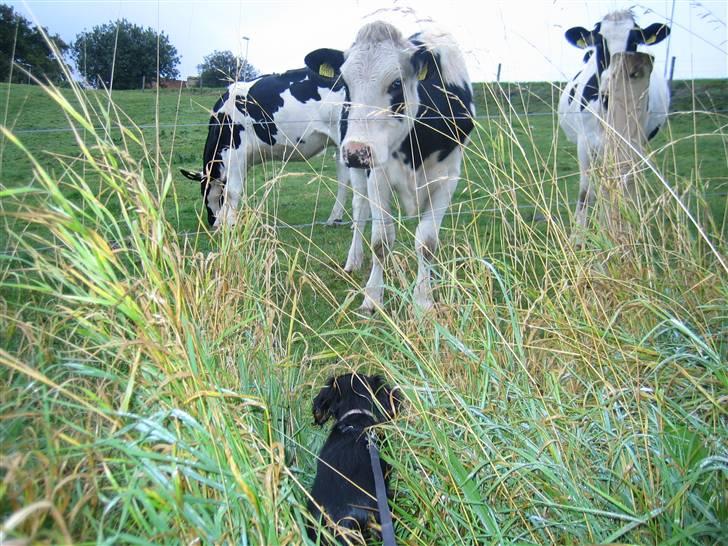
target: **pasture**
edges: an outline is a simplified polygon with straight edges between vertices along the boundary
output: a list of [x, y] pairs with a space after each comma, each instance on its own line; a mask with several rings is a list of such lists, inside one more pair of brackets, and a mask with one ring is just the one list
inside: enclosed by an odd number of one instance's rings
[[324, 227], [336, 191], [332, 150], [309, 161], [255, 166], [238, 226], [233, 231], [208, 232], [198, 186], [178, 174], [179, 168], [200, 169], [209, 110], [220, 92], [208, 90], [103, 92], [2, 85], [0, 93], [7, 130], [0, 145], [0, 245], [0, 409], [1, 536], [42, 543], [183, 543], [300, 544], [315, 456], [327, 432], [312, 425], [311, 400], [329, 375], [354, 370], [380, 373], [404, 391], [404, 412], [380, 431], [383, 456], [392, 464], [393, 516], [401, 544], [716, 544], [728, 537], [728, 380], [726, 235], [728, 172], [726, 81], [677, 82], [670, 123], [648, 148], [655, 170], [641, 174], [642, 197], [629, 244], [617, 245], [595, 226], [581, 250], [568, 242], [578, 178], [574, 149], [559, 132], [554, 110], [559, 88], [550, 84], [475, 85], [479, 118], [466, 153], [462, 179], [441, 231], [435, 312], [421, 317], [411, 307], [414, 260], [411, 219], [401, 218], [388, 276], [384, 311], [368, 321], [356, 314], [365, 278], [341, 272], [351, 234], [348, 226]]

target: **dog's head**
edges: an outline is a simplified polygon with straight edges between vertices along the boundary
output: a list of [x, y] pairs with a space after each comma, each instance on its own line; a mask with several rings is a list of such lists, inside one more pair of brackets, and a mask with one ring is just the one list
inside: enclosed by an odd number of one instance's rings
[[358, 409], [373, 412], [377, 422], [383, 422], [394, 417], [399, 408], [401, 402], [399, 389], [390, 389], [385, 383], [384, 379], [380, 375], [371, 376], [352, 373], [330, 378], [313, 401], [313, 414], [315, 423], [322, 426], [331, 416], [336, 420], [349, 411]]

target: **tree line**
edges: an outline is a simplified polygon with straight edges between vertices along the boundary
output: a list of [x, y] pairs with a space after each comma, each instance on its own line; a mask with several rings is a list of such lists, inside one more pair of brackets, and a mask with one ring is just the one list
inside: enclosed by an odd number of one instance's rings
[[[148, 85], [159, 79], [174, 79], [179, 77], [178, 67], [180, 60], [177, 50], [165, 33], [142, 27], [123, 19], [96, 26], [77, 35], [72, 43], [68, 44], [59, 36], [51, 33], [44, 27], [34, 25], [10, 6], [0, 4], [0, 81], [19, 83], [50, 82], [61, 85], [70, 77], [81, 80], [84, 84], [96, 88], [133, 89]], [[198, 68], [201, 86], [210, 87], [226, 86], [232, 81], [253, 79], [259, 72], [243, 59], [228, 51], [215, 51], [204, 57]], [[73, 62], [75, 73], [68, 67]]]

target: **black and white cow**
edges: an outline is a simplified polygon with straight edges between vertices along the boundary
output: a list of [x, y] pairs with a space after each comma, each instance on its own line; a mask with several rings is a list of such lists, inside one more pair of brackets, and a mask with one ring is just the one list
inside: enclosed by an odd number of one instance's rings
[[[208, 126], [208, 133], [203, 155], [203, 169], [199, 172], [181, 171], [184, 176], [201, 183], [201, 190], [207, 210], [208, 223], [213, 226], [234, 224], [237, 206], [244, 192], [247, 171], [250, 166], [269, 160], [307, 159], [321, 152], [329, 142], [339, 144], [339, 121], [345, 94], [342, 84], [330, 78], [322, 78], [305, 67], [280, 74], [265, 75], [248, 82], [233, 82], [215, 105]], [[336, 201], [328, 221], [329, 225], [342, 219], [349, 180], [349, 170], [337, 159], [337, 176], [339, 181]]]
[[[669, 27], [663, 24], [655, 23], [643, 29], [636, 24], [632, 12], [628, 10], [609, 13], [590, 31], [582, 27], [570, 28], [565, 34], [567, 41], [579, 48], [586, 50], [582, 68], [565, 87], [559, 101], [559, 124], [569, 140], [576, 144], [580, 169], [580, 188], [575, 217], [578, 226], [585, 227], [588, 220], [588, 209], [593, 204], [595, 193], [590, 181], [590, 171], [595, 160], [603, 151], [604, 130], [600, 119], [604, 119], [608, 103], [606, 92], [610, 70], [611, 55], [620, 52], [635, 52], [640, 45], [653, 45], [665, 39], [670, 33]], [[654, 137], [666, 120], [670, 101], [668, 84], [658, 72], [653, 70], [649, 84], [648, 113], [645, 133], [649, 139]]]
[[426, 310], [433, 305], [431, 291], [431, 264], [437, 248], [439, 228], [459, 179], [464, 145], [473, 126], [474, 109], [471, 85], [463, 56], [453, 39], [448, 34], [431, 32], [417, 34], [407, 39], [392, 25], [382, 22], [374, 22], [361, 27], [352, 46], [346, 51], [320, 49], [307, 54], [305, 64], [313, 71], [340, 79], [346, 90], [346, 100], [341, 122], [341, 156], [349, 167], [367, 170], [366, 186], [361, 179], [352, 179], [354, 234], [345, 269], [349, 271], [360, 268], [363, 257], [362, 231], [371, 206], [373, 262], [361, 310], [370, 313], [382, 304], [384, 261], [395, 240], [394, 218], [390, 208], [394, 191], [407, 215], [418, 214], [419, 222], [415, 235], [418, 272], [414, 295], [415, 304]]

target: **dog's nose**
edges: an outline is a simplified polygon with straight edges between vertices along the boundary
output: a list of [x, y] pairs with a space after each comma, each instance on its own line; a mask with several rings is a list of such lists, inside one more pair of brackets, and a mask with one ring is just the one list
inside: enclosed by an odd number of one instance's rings
[[343, 151], [342, 156], [347, 167], [352, 168], [371, 168], [372, 164], [372, 151], [370, 146], [359, 142], [350, 142], [343, 146]]

